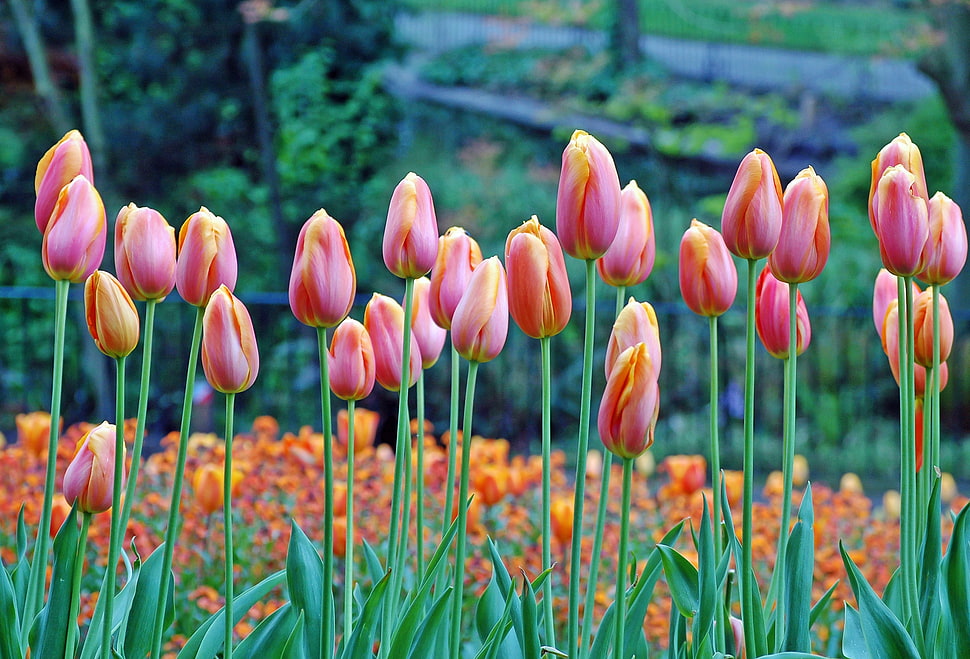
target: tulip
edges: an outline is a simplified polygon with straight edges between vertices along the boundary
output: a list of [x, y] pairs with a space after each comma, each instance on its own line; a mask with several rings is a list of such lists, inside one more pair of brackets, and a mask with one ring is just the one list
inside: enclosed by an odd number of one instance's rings
[[435, 263], [438, 246], [438, 227], [431, 192], [426, 182], [419, 176], [411, 172], [395, 188], [389, 206], [383, 241], [383, 256], [386, 267], [394, 274], [402, 278], [416, 278], [427, 274]]
[[706, 481], [707, 463], [705, 458], [701, 455], [672, 455], [666, 457], [662, 463], [660, 469], [668, 474], [670, 481], [663, 491], [671, 496], [689, 496], [702, 489]]
[[455, 313], [452, 326], [452, 342], [459, 355], [467, 360], [482, 363], [492, 360], [501, 352], [507, 338], [508, 322], [508, 296], [506, 274], [498, 258], [493, 256], [483, 261], [477, 266]]
[[874, 285], [872, 307], [873, 313], [873, 320], [877, 333], [881, 335], [882, 333], [885, 316], [890, 303], [898, 299], [898, 289], [896, 277], [885, 268], [881, 268], [877, 275]]
[[234, 296], [226, 285], [221, 285], [211, 296], [205, 308], [203, 319], [203, 334], [201, 348], [202, 365], [209, 384], [215, 389], [223, 393], [239, 393], [251, 387], [257, 376], [259, 368], [259, 354], [251, 317], [244, 304]]
[[15, 422], [17, 430], [18, 443], [36, 456], [47, 454], [50, 431], [51, 416], [49, 412], [36, 411], [28, 413], [15, 415]]
[[[929, 288], [915, 296], [913, 309], [914, 321], [914, 359], [916, 363], [927, 368], [933, 368], [933, 288]], [[940, 323], [939, 356], [941, 362], [946, 361], [950, 354], [954, 338], [954, 326], [948, 303], [943, 296], [939, 294], [939, 319]]]
[[80, 174], [61, 189], [45, 229], [42, 247], [43, 264], [50, 277], [56, 280], [66, 280], [72, 283], [80, 283], [99, 267], [104, 253], [106, 238], [106, 220], [104, 207], [100, 195], [87, 178]]
[[35, 221], [40, 233], [45, 233], [61, 189], [68, 184], [78, 175], [83, 175], [88, 181], [93, 182], [93, 170], [90, 152], [84, 139], [79, 131], [71, 130], [46, 152], [38, 163], [35, 178], [35, 190], [37, 197], [35, 205]]
[[542, 338], [556, 335], [564, 329], [570, 319], [572, 298], [562, 249], [554, 233], [540, 224], [538, 218], [534, 216], [511, 232], [506, 240], [505, 253], [508, 281], [509, 310], [513, 318], [525, 334], [533, 338]]
[[925, 266], [928, 254], [925, 249], [929, 233], [927, 201], [919, 194], [916, 177], [901, 165], [896, 165], [886, 170], [879, 181], [872, 203], [876, 229], [883, 264], [892, 273], [898, 276], [912, 276], [921, 272]]
[[64, 523], [73, 508], [67, 501], [63, 494], [56, 494], [52, 503], [52, 510], [49, 531], [50, 538], [55, 538], [58, 532]]
[[225, 220], [213, 214], [205, 206], [184, 221], [178, 236], [178, 255], [176, 273], [176, 286], [179, 293], [186, 302], [198, 307], [205, 307], [210, 297], [220, 286], [225, 285], [230, 292], [234, 289], [237, 278], [237, 260], [231, 232]]
[[574, 508], [571, 498], [565, 497], [557, 497], [552, 500], [550, 509], [551, 517], [551, 526], [552, 534], [562, 546], [567, 546], [571, 540], [573, 535], [573, 512]]
[[430, 293], [431, 281], [426, 277], [422, 277], [415, 280], [413, 294], [411, 322], [411, 331], [417, 342], [422, 360], [422, 366], [426, 369], [434, 365], [440, 356], [447, 334], [447, 330], [436, 324], [432, 317], [430, 307]]
[[920, 278], [931, 285], [943, 285], [953, 280], [960, 272], [966, 263], [968, 248], [968, 241], [966, 229], [960, 207], [942, 192], [938, 192], [929, 200], [928, 211], [929, 234], [926, 246], [927, 261], [925, 270], [920, 274]]
[[311, 216], [303, 226], [299, 235], [289, 283], [289, 301], [292, 312], [301, 323], [316, 328], [335, 326], [346, 317], [352, 307], [356, 291], [356, 275], [348, 243], [342, 226], [321, 208]]
[[598, 415], [598, 426], [600, 437], [605, 447], [618, 457], [626, 459], [636, 458], [653, 444], [654, 431], [659, 411], [659, 386], [647, 345], [641, 342], [626, 349], [619, 355], [607, 380]]
[[450, 329], [453, 316], [474, 269], [483, 260], [479, 244], [460, 227], [450, 227], [440, 239], [436, 259], [431, 272], [431, 285], [429, 295], [429, 306], [432, 316], [437, 324], [446, 329]]
[[333, 335], [328, 355], [329, 385], [336, 396], [344, 400], [360, 400], [371, 393], [375, 380], [375, 357], [372, 342], [363, 324], [351, 318], [346, 318], [337, 327]]
[[820, 274], [828, 259], [831, 242], [828, 213], [828, 191], [825, 183], [812, 167], [806, 167], [788, 185], [784, 194], [781, 232], [777, 246], [768, 258], [768, 263], [774, 276], [781, 281], [789, 283], [802, 283], [812, 280]]
[[110, 273], [98, 270], [87, 279], [84, 289], [85, 316], [89, 332], [101, 352], [112, 358], [126, 357], [136, 348], [139, 340], [139, 321], [138, 312], [123, 285]]
[[[354, 447], [356, 451], [361, 451], [374, 444], [380, 419], [380, 413], [355, 406], [354, 413]], [[347, 409], [340, 409], [337, 415], [337, 425], [338, 429], [337, 438], [340, 445], [347, 446], [349, 427], [349, 414]]]
[[[880, 334], [883, 349], [889, 360], [892, 374], [898, 386], [900, 381], [898, 315], [898, 300], [892, 300], [887, 309]], [[915, 396], [920, 399], [925, 395], [927, 375], [926, 368], [919, 364], [914, 364], [914, 382]], [[939, 364], [940, 374], [940, 391], [944, 390], [948, 382], [948, 366], [944, 361]]]
[[763, 150], [755, 149], [742, 159], [728, 194], [722, 214], [722, 232], [727, 248], [738, 257], [753, 260], [766, 257], [775, 249], [780, 235], [783, 211], [783, 199], [780, 181], [771, 158]]
[[176, 243], [174, 230], [158, 211], [131, 203], [119, 211], [115, 225], [115, 261], [119, 280], [134, 300], [142, 301], [150, 299], [161, 301], [171, 292], [175, 285], [176, 257]]
[[928, 202], [929, 198], [922, 158], [919, 148], [914, 144], [906, 133], [902, 133], [881, 149], [871, 164], [871, 179], [868, 209], [870, 222], [874, 232], [878, 235], [878, 219], [874, 211], [874, 199], [877, 193], [877, 187], [885, 171], [893, 166], [900, 165], [915, 176], [915, 193]]
[[[404, 310], [398, 302], [388, 297], [375, 292], [365, 308], [364, 325], [370, 337], [373, 347], [375, 359], [375, 376], [378, 383], [388, 391], [399, 391], [401, 387], [402, 356], [404, 323]], [[412, 386], [417, 380], [421, 372], [421, 355], [416, 338], [412, 333], [411, 338], [408, 387]]]
[[648, 198], [632, 179], [621, 191], [620, 209], [618, 229], [613, 243], [604, 255], [596, 263], [598, 271], [604, 282], [615, 287], [636, 285], [645, 281], [651, 272], [654, 264], [656, 249], [652, 211]]
[[639, 303], [632, 296], [617, 316], [613, 326], [607, 347], [605, 363], [607, 378], [619, 356], [627, 348], [642, 342], [646, 344], [655, 374], [659, 375], [661, 369], [662, 357], [658, 321], [654, 308], [647, 302]]
[[557, 234], [565, 252], [578, 259], [589, 260], [603, 256], [614, 241], [619, 225], [621, 191], [614, 161], [608, 150], [596, 139], [584, 131], [576, 129], [562, 155], [562, 164], [557, 196], [556, 217]]
[[[115, 425], [103, 422], [89, 431], [80, 440], [74, 456], [65, 472], [63, 480], [63, 493], [68, 502], [76, 502], [79, 510], [86, 513], [98, 513], [108, 511], [112, 505], [116, 452]], [[124, 460], [124, 453], [119, 459]]]
[[[196, 469], [192, 482], [196, 502], [198, 503], [204, 514], [210, 515], [218, 511], [223, 507], [224, 499], [224, 469], [223, 465], [205, 464]], [[237, 493], [237, 485], [243, 480], [243, 472], [233, 469], [231, 477], [231, 486], [233, 495]]]
[[686, 304], [693, 312], [703, 316], [714, 317], [722, 315], [733, 303], [737, 289], [737, 269], [720, 233], [711, 227], [693, 218], [690, 228], [685, 232], [680, 244], [679, 277], [681, 294]]
[[[756, 327], [758, 335], [769, 354], [780, 359], [788, 359], [789, 353], [790, 329], [790, 303], [789, 284], [780, 281], [775, 278], [767, 266], [759, 276], [756, 286]], [[796, 354], [801, 355], [811, 342], [811, 328], [807, 309], [800, 292], [798, 292], [796, 307], [797, 343]]]

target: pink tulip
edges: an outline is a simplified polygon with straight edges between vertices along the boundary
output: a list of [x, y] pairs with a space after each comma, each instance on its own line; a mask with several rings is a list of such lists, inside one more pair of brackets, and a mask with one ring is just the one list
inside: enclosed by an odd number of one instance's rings
[[311, 216], [303, 226], [299, 235], [289, 283], [289, 301], [292, 312], [301, 323], [316, 328], [335, 326], [348, 315], [353, 304], [356, 293], [356, 274], [348, 243], [342, 226], [321, 208]]
[[[880, 335], [883, 349], [889, 360], [891, 372], [898, 386], [900, 380], [898, 314], [898, 300], [892, 300], [888, 306]], [[926, 390], [927, 370], [924, 366], [914, 363], [914, 386], [916, 398], [923, 398]], [[940, 392], [944, 390], [948, 382], [948, 365], [944, 362], [940, 362]]]
[[879, 234], [877, 227], [878, 219], [875, 214], [873, 205], [879, 183], [886, 170], [894, 166], [899, 165], [914, 175], [915, 193], [928, 202], [929, 198], [922, 158], [919, 148], [914, 144], [906, 133], [902, 133], [881, 149], [871, 164], [871, 180], [868, 206], [870, 223], [875, 233]]
[[215, 390], [225, 393], [239, 393], [251, 387], [259, 372], [259, 355], [252, 320], [246, 307], [230, 290], [226, 285], [221, 285], [210, 297], [204, 312], [201, 352], [202, 365], [208, 382]]
[[118, 358], [127, 356], [136, 348], [139, 340], [140, 328], [138, 313], [128, 293], [119, 281], [108, 272], [97, 270], [85, 281], [84, 300], [86, 322], [90, 333], [100, 351], [109, 357]]
[[654, 373], [658, 378], [662, 364], [662, 356], [659, 325], [654, 308], [647, 302], [637, 302], [632, 296], [615, 320], [607, 346], [605, 364], [607, 378], [620, 354], [629, 347], [643, 342], [647, 347]]
[[412, 172], [403, 179], [394, 190], [389, 207], [383, 240], [383, 256], [386, 267], [394, 274], [402, 278], [416, 278], [429, 273], [435, 263], [438, 246], [438, 231], [436, 217], [430, 189], [424, 180]]
[[571, 313], [572, 297], [562, 249], [554, 233], [540, 224], [538, 218], [534, 216], [511, 232], [507, 238], [505, 252], [508, 282], [509, 311], [515, 321], [526, 335], [535, 338], [543, 338], [559, 334], [568, 323]]
[[721, 229], [726, 246], [735, 255], [741, 258], [752, 260], [766, 257], [775, 249], [780, 235], [782, 219], [782, 191], [778, 174], [770, 157], [763, 150], [755, 149], [742, 159], [728, 194], [723, 211]]
[[872, 203], [876, 229], [883, 264], [890, 272], [898, 276], [914, 276], [924, 269], [928, 255], [925, 249], [929, 234], [927, 201], [919, 194], [916, 177], [901, 165], [896, 165], [886, 170], [879, 181]]
[[625, 349], [616, 359], [608, 378], [598, 413], [598, 428], [600, 437], [605, 447], [619, 457], [626, 459], [635, 458], [644, 453], [653, 443], [655, 428], [659, 412], [659, 388], [655, 371], [646, 344], [639, 343]]
[[565, 252], [578, 259], [587, 260], [600, 258], [607, 251], [613, 242], [618, 229], [620, 210], [620, 186], [615, 164], [608, 150], [596, 139], [584, 131], [576, 129], [562, 155], [562, 164], [557, 197], [556, 216], [557, 234]]
[[[759, 277], [756, 286], [756, 328], [758, 335], [769, 354], [780, 359], [787, 359], [789, 355], [789, 327], [790, 301], [789, 284], [777, 280], [766, 266]], [[801, 355], [809, 346], [811, 339], [811, 328], [807, 309], [800, 292], [798, 292], [796, 307], [796, 329], [797, 343], [796, 354]]]
[[45, 233], [61, 189], [68, 184], [78, 175], [82, 175], [93, 184], [93, 170], [90, 152], [84, 139], [79, 131], [71, 130], [46, 152], [38, 163], [35, 178], [35, 190], [37, 197], [35, 205], [35, 221], [40, 233]]
[[468, 360], [482, 363], [492, 360], [501, 352], [507, 338], [508, 322], [508, 296], [506, 274], [498, 258], [494, 256], [482, 261], [476, 268], [454, 316], [452, 327], [452, 341], [459, 355]]
[[80, 174], [61, 189], [45, 229], [42, 247], [42, 258], [45, 269], [53, 280], [67, 280], [73, 283], [80, 283], [99, 267], [104, 254], [107, 232], [105, 211], [100, 195], [87, 178]]
[[205, 307], [210, 297], [220, 286], [225, 285], [230, 293], [234, 289], [237, 278], [237, 260], [232, 236], [226, 221], [203, 207], [184, 221], [178, 236], [178, 255], [176, 273], [176, 285], [179, 293], [186, 302], [198, 307]]
[[431, 282], [427, 277], [422, 277], [415, 280], [414, 284], [412, 308], [411, 325], [412, 334], [417, 341], [422, 359], [422, 366], [426, 369], [434, 365], [439, 357], [447, 335], [447, 331], [435, 323], [431, 315], [429, 301]]
[[432, 316], [437, 324], [445, 329], [450, 329], [453, 316], [474, 269], [483, 260], [479, 244], [460, 227], [451, 227], [439, 239], [439, 245], [435, 263], [430, 275], [431, 285], [429, 295], [429, 306]]
[[898, 299], [898, 291], [897, 278], [885, 268], [881, 268], [875, 280], [873, 292], [873, 300], [872, 304], [873, 312], [873, 320], [877, 333], [881, 335], [882, 333], [885, 316], [890, 303]]
[[[915, 296], [913, 308], [914, 330], [914, 362], [927, 368], [933, 368], [933, 313], [932, 308], [933, 288], [929, 288]], [[954, 337], [954, 326], [947, 300], [943, 295], [939, 295], [939, 310], [940, 332], [939, 346], [940, 350], [940, 361], [945, 362], [951, 353]]]
[[[108, 422], [104, 422], [88, 431], [80, 440], [74, 456], [66, 469], [63, 480], [63, 494], [69, 503], [77, 502], [78, 509], [82, 512], [94, 514], [104, 512], [111, 508], [113, 491], [116, 454], [116, 427]], [[124, 453], [119, 458], [124, 461]]]
[[680, 290], [685, 303], [694, 313], [709, 317], [720, 316], [729, 309], [735, 299], [737, 288], [737, 269], [720, 233], [711, 227], [693, 218], [690, 228], [685, 232], [680, 245], [679, 274]]
[[371, 394], [375, 381], [375, 356], [373, 346], [368, 333], [363, 324], [351, 318], [345, 318], [337, 327], [333, 335], [328, 355], [330, 388], [338, 398], [345, 400], [360, 400]]
[[787, 187], [784, 194], [781, 232], [777, 246], [768, 258], [769, 267], [776, 278], [786, 283], [804, 283], [817, 277], [823, 269], [828, 259], [831, 242], [828, 211], [828, 190], [822, 178], [816, 174], [813, 168], [809, 167], [800, 172]]
[[596, 263], [598, 271], [604, 282], [615, 287], [636, 285], [645, 281], [651, 272], [655, 261], [656, 244], [651, 206], [646, 195], [638, 186], [636, 182], [631, 180], [621, 192], [621, 200], [618, 230], [615, 239], [607, 251]]
[[[377, 382], [388, 391], [399, 391], [401, 387], [403, 334], [404, 330], [404, 311], [401, 305], [390, 297], [375, 293], [365, 308], [364, 324], [373, 345], [375, 360], [375, 374]], [[409, 375], [408, 388], [416, 383], [421, 371], [421, 354], [416, 338], [412, 332], [410, 344]]]
[[925, 270], [918, 276], [930, 285], [943, 285], [953, 280], [962, 270], [967, 260], [968, 246], [967, 232], [960, 207], [942, 192], [938, 192], [929, 201], [928, 210], [929, 234], [926, 249], [927, 262]]
[[114, 244], [115, 262], [119, 280], [134, 299], [141, 301], [150, 299], [161, 301], [171, 292], [175, 285], [176, 257], [177, 250], [174, 230], [158, 211], [131, 203], [120, 210], [116, 219]]

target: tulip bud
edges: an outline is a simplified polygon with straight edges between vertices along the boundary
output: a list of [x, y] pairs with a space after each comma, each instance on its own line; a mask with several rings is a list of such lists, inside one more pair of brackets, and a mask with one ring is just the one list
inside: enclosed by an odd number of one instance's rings
[[91, 274], [84, 286], [85, 317], [88, 329], [99, 350], [109, 357], [118, 358], [127, 356], [137, 347], [140, 331], [139, 317], [136, 309], [126, 290], [114, 276], [107, 272], [98, 270]]
[[411, 172], [394, 189], [389, 207], [383, 240], [383, 256], [386, 267], [395, 275], [402, 278], [416, 278], [427, 274], [435, 263], [438, 246], [438, 227], [431, 192], [426, 182], [419, 176]]
[[455, 313], [452, 326], [452, 342], [459, 355], [468, 360], [481, 363], [492, 360], [501, 352], [507, 338], [508, 322], [508, 296], [506, 274], [498, 258], [494, 256], [483, 261], [477, 266]]
[[776, 247], [781, 230], [783, 201], [780, 180], [771, 158], [763, 150], [755, 149], [742, 159], [728, 194], [722, 214], [722, 232], [727, 248], [738, 257], [751, 260], [763, 258], [769, 255]]
[[78, 175], [82, 175], [93, 184], [93, 168], [89, 150], [84, 139], [79, 131], [71, 130], [46, 152], [38, 163], [35, 178], [35, 190], [37, 197], [35, 205], [35, 221], [40, 233], [45, 233], [61, 189], [68, 184]]
[[728, 310], [733, 303], [737, 289], [737, 269], [720, 233], [711, 227], [693, 218], [690, 228], [685, 232], [680, 245], [679, 276], [681, 294], [686, 304], [694, 313], [709, 317], [719, 316]]
[[[81, 439], [73, 457], [65, 472], [63, 480], [63, 493], [68, 502], [77, 502], [78, 510], [87, 513], [98, 513], [106, 511], [112, 507], [116, 453], [116, 427], [106, 421], [88, 431]], [[119, 458], [124, 461], [124, 452]]]
[[781, 281], [789, 283], [802, 283], [812, 280], [820, 274], [828, 259], [831, 241], [828, 212], [828, 190], [822, 178], [816, 174], [812, 167], [807, 167], [796, 176], [785, 190], [780, 238], [775, 249], [768, 257], [768, 263], [774, 276]]
[[645, 281], [650, 274], [654, 265], [656, 248], [652, 211], [648, 198], [632, 179], [621, 191], [620, 209], [618, 230], [614, 240], [607, 252], [596, 262], [597, 269], [604, 282], [615, 287], [636, 285]]
[[659, 331], [659, 324], [654, 308], [647, 302], [640, 303], [631, 297], [618, 315], [614, 323], [607, 346], [605, 364], [608, 377], [618, 357], [627, 348], [642, 342], [646, 345], [655, 374], [659, 376], [662, 362], [662, 356]]
[[[365, 308], [364, 325], [373, 345], [375, 361], [375, 376], [378, 383], [388, 391], [399, 391], [401, 387], [403, 338], [404, 334], [404, 311], [401, 305], [390, 297], [375, 293]], [[421, 371], [421, 356], [419, 347], [415, 336], [411, 333], [408, 388], [416, 383]]]
[[329, 369], [329, 386], [336, 396], [344, 400], [360, 400], [370, 394], [373, 388], [375, 379], [375, 358], [373, 346], [368, 333], [363, 324], [351, 318], [346, 318], [337, 327], [333, 335], [328, 355]]
[[414, 283], [411, 322], [412, 334], [417, 341], [422, 359], [423, 368], [428, 369], [437, 362], [444, 344], [448, 331], [435, 323], [431, 315], [429, 302], [431, 281], [426, 277], [419, 277]]
[[450, 329], [453, 316], [474, 269], [483, 260], [479, 244], [460, 227], [450, 227], [440, 239], [436, 259], [430, 275], [431, 285], [429, 295], [429, 308], [435, 322], [446, 330]]
[[920, 274], [920, 278], [931, 285], [941, 285], [951, 282], [960, 272], [966, 263], [968, 248], [968, 238], [960, 206], [941, 192], [937, 192], [929, 201], [928, 210], [929, 234], [926, 246], [927, 261], [925, 270]]
[[174, 230], [158, 211], [131, 203], [120, 210], [116, 219], [114, 247], [116, 268], [119, 280], [133, 299], [141, 301], [150, 299], [161, 301], [171, 292], [175, 285], [176, 255], [176, 244]]
[[[214, 464], [204, 464], [196, 469], [193, 476], [192, 483], [196, 501], [205, 515], [210, 515], [223, 508], [224, 500], [224, 488], [225, 470], [223, 466]], [[237, 485], [243, 480], [243, 473], [233, 468], [231, 476], [231, 490], [233, 494], [237, 494]]]
[[620, 210], [620, 189], [618, 176], [612, 156], [600, 142], [583, 130], [575, 130], [562, 156], [562, 164], [557, 197], [556, 218], [557, 234], [565, 252], [578, 259], [587, 260], [600, 258], [607, 251], [613, 242], [618, 229]]
[[619, 457], [626, 459], [636, 458], [653, 444], [654, 431], [659, 411], [659, 387], [648, 349], [645, 343], [639, 343], [624, 350], [617, 358], [607, 380], [598, 415], [598, 428], [600, 437], [605, 447]]
[[232, 294], [227, 286], [221, 285], [210, 297], [203, 316], [203, 334], [201, 348], [202, 365], [209, 384], [215, 389], [223, 393], [239, 393], [251, 387], [259, 372], [259, 357], [255, 334], [250, 314], [244, 304]]
[[876, 229], [883, 264], [890, 272], [898, 276], [914, 276], [924, 269], [928, 255], [925, 248], [929, 234], [927, 202], [919, 194], [916, 177], [900, 164], [886, 170], [879, 181], [872, 203]]
[[914, 144], [906, 133], [902, 133], [881, 149], [871, 164], [871, 181], [868, 206], [870, 222], [874, 232], [878, 235], [878, 219], [874, 212], [874, 200], [879, 182], [886, 170], [894, 166], [899, 165], [914, 175], [915, 193], [928, 202], [929, 198], [922, 158], [919, 148]]
[[73, 283], [82, 283], [100, 264], [104, 253], [107, 229], [105, 211], [100, 195], [87, 178], [80, 174], [61, 189], [45, 229], [42, 247], [43, 264], [50, 277], [55, 280], [67, 280]]
[[[377, 412], [359, 407], [355, 407], [354, 414], [354, 448], [359, 451], [374, 445], [381, 414]], [[338, 443], [344, 446], [348, 446], [349, 422], [349, 411], [345, 408], [337, 412]], [[373, 378], [371, 378], [371, 388], [373, 385]]]
[[[790, 301], [789, 284], [777, 280], [771, 273], [769, 268], [765, 267], [757, 280], [755, 307], [757, 333], [769, 354], [780, 359], [787, 359], [789, 355], [790, 324]], [[811, 328], [807, 309], [800, 292], [797, 292], [796, 325], [797, 340], [796, 355], [801, 355], [811, 342]]]
[[[933, 368], [933, 289], [929, 288], [915, 296], [913, 309], [914, 323], [914, 359], [916, 363], [927, 368]], [[939, 310], [940, 332], [939, 346], [941, 363], [946, 361], [950, 355], [954, 338], [954, 325], [948, 304], [945, 297], [939, 294]]]
[[[900, 353], [899, 336], [898, 311], [899, 307], [898, 300], [892, 300], [887, 309], [880, 334], [883, 349], [889, 360], [892, 374], [898, 386], [900, 381], [900, 370], [899, 357]], [[914, 387], [916, 397], [920, 398], [924, 396], [926, 388], [927, 372], [924, 366], [914, 363]], [[940, 363], [940, 391], [944, 390], [948, 382], [948, 368], [945, 362]]]
[[231, 232], [224, 219], [211, 213], [207, 208], [203, 207], [184, 221], [178, 236], [178, 255], [176, 273], [176, 286], [179, 293], [186, 302], [198, 307], [204, 307], [215, 290], [224, 284], [231, 293], [235, 286], [237, 278], [237, 260]]
[[533, 338], [543, 338], [559, 334], [568, 323], [571, 313], [572, 298], [562, 250], [558, 240], [553, 232], [540, 224], [538, 218], [534, 216], [511, 232], [506, 240], [505, 253], [508, 281], [509, 310], [513, 318], [525, 334]]
[[881, 335], [883, 330], [883, 325], [886, 313], [890, 302], [898, 300], [898, 293], [897, 278], [885, 268], [881, 268], [875, 280], [873, 292], [873, 320], [877, 333]]
[[311, 327], [331, 327], [337, 325], [350, 312], [356, 293], [356, 275], [349, 247], [342, 226], [321, 208], [312, 215], [303, 226], [299, 235], [289, 283], [289, 301], [291, 310], [299, 321]]
[[36, 411], [24, 414], [16, 414], [15, 419], [18, 443], [31, 453], [38, 456], [47, 454], [50, 432], [51, 416], [49, 412]]

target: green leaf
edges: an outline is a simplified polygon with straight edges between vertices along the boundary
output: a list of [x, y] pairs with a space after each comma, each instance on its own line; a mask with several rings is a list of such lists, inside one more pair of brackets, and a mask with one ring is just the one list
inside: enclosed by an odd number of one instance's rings
[[[151, 650], [151, 641], [154, 629], [156, 608], [159, 604], [158, 597], [162, 575], [164, 544], [161, 544], [139, 568], [135, 567], [134, 575], [116, 599], [116, 608], [128, 613], [124, 643], [125, 657], [145, 657]], [[163, 629], [168, 627], [174, 619], [174, 575], [169, 570], [169, 587], [163, 622]], [[118, 601], [124, 601], [120, 596], [129, 590], [133, 591], [129, 606], [120, 607]]]
[[18, 611], [17, 599], [12, 580], [0, 560], [0, 659], [21, 659], [22, 654], [21, 647], [20, 618]]
[[840, 581], [838, 579], [819, 599], [810, 611], [809, 620], [809, 627], [814, 626], [822, 612], [824, 612], [834, 593]]
[[291, 602], [287, 602], [260, 622], [247, 637], [242, 640], [233, 650], [233, 657], [237, 659], [263, 659], [280, 657], [299, 620], [303, 620], [303, 613], [298, 611]]
[[360, 614], [356, 620], [351, 633], [351, 637], [344, 648], [343, 659], [360, 659], [372, 657], [372, 648], [375, 635], [374, 633], [380, 612], [383, 608], [384, 598], [391, 574], [389, 570], [374, 586], [364, 603]]
[[686, 618], [693, 618], [697, 613], [699, 608], [698, 591], [698, 576], [697, 569], [684, 557], [671, 547], [664, 545], [658, 545], [665, 574], [673, 601], [682, 616]]
[[942, 563], [945, 596], [943, 605], [948, 627], [952, 629], [955, 648], [970, 648], [970, 573], [968, 569], [967, 532], [968, 511], [970, 511], [970, 503], [960, 511], [955, 520], [950, 541]]
[[811, 592], [813, 580], [814, 558], [814, 515], [811, 488], [808, 484], [799, 508], [797, 519], [790, 534], [785, 568], [787, 575], [785, 627], [782, 646], [783, 650], [798, 652], [809, 652], [811, 648], [810, 625], [811, 603]]
[[[514, 603], [517, 599], [514, 592], [510, 591], [505, 601], [504, 607], [492, 626], [484, 640], [482, 647], [475, 659], [495, 659], [500, 656], [521, 659], [521, 648], [512, 643], [509, 634], [512, 628], [511, 610]], [[493, 578], [490, 583], [489, 588], [494, 584], [497, 593], [498, 586], [495, 578], [495, 570], [493, 567]]]
[[363, 551], [370, 578], [373, 584], [380, 582], [385, 575], [386, 572], [380, 561], [378, 555], [367, 541], [363, 539]]
[[872, 659], [865, 642], [862, 625], [858, 611], [846, 602], [844, 609], [845, 618], [842, 645], [842, 653], [849, 659]]
[[76, 622], [70, 620], [70, 606], [73, 589], [73, 576], [80, 533], [77, 522], [77, 510], [74, 506], [59, 530], [53, 543], [54, 558], [52, 577], [47, 601], [33, 622], [29, 635], [29, 643], [34, 657], [62, 657], [66, 655], [69, 629], [76, 629]]
[[524, 642], [522, 647], [524, 659], [540, 659], [540, 646], [539, 631], [537, 619], [537, 608], [535, 592], [527, 577], [523, 571], [523, 585], [521, 597], [522, 623]]
[[704, 639], [712, 639], [716, 609], [719, 605], [716, 584], [716, 562], [711, 517], [709, 511], [706, 495], [703, 495], [703, 510], [699, 534], [698, 555], [698, 591], [699, 604], [698, 613], [693, 623], [693, 637], [696, 644]]
[[281, 653], [281, 659], [306, 659], [308, 655], [304, 652], [305, 642], [305, 617], [303, 612], [301, 611], [296, 624], [290, 636], [286, 641]]
[[927, 528], [919, 551], [918, 562], [920, 566], [919, 597], [921, 622], [925, 648], [931, 648], [935, 646], [940, 633], [942, 613], [941, 589], [942, 585], [940, 580], [941, 570], [942, 543], [940, 517], [940, 478], [935, 478], [926, 516]]
[[331, 584], [324, 584], [323, 573], [323, 563], [316, 549], [296, 522], [291, 520], [291, 534], [286, 557], [286, 580], [290, 600], [296, 610], [303, 613], [305, 630], [304, 637], [305, 644], [304, 651], [307, 656], [319, 656], [322, 641], [323, 627], [323, 589], [330, 591], [332, 596]]
[[447, 636], [448, 627], [442, 623], [447, 617], [451, 600], [452, 587], [447, 587], [434, 603], [427, 616], [418, 629], [412, 646], [408, 655], [408, 659], [423, 659], [433, 656], [437, 641], [442, 633]]

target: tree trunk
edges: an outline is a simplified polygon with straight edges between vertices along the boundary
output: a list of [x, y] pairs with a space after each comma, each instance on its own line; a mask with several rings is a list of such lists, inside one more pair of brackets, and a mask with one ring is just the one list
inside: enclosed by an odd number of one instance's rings
[[628, 71], [640, 61], [640, 51], [639, 42], [640, 38], [638, 0], [615, 0], [613, 10], [613, 20], [610, 33], [610, 49], [614, 67], [618, 71]]

